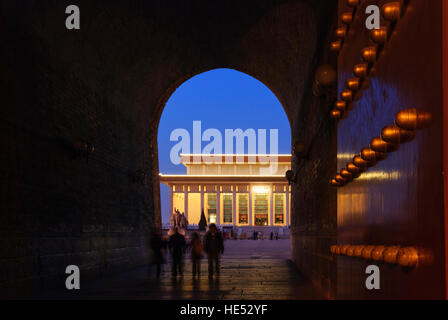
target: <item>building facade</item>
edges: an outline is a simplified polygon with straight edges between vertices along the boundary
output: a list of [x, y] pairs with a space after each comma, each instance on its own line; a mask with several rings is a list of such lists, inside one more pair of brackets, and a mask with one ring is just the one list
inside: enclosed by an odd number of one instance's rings
[[291, 168], [291, 155], [269, 155], [265, 156], [247, 155], [220, 155], [206, 156], [187, 154], [189, 155], [181, 155], [181, 162], [187, 169], [187, 174], [177, 175], [160, 174], [160, 181], [170, 187], [170, 215], [176, 210], [185, 213], [190, 225], [198, 225], [203, 209], [208, 223], [215, 223], [223, 229], [235, 228], [270, 229], [287, 228], [290, 224], [290, 187], [285, 177], [285, 172]]

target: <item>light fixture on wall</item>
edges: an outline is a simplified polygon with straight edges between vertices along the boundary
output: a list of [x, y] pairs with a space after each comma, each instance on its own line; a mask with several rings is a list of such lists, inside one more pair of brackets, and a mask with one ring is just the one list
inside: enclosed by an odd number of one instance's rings
[[87, 142], [82, 139], [76, 139], [74, 143], [73, 142], [73, 147], [75, 154], [75, 158], [85, 158], [87, 162], [89, 157], [92, 153], [93, 153], [95, 149], [92, 143]]
[[270, 192], [270, 188], [267, 186], [253, 186], [252, 188], [252, 192], [258, 194], [266, 194]]
[[288, 182], [288, 185], [292, 185], [291, 184], [296, 182], [296, 173], [292, 170], [287, 170], [285, 174], [285, 176]]
[[328, 64], [323, 64], [317, 68], [315, 74], [315, 78], [313, 84], [313, 94], [316, 96], [324, 96], [331, 97], [336, 95], [336, 82], [337, 74], [336, 70], [332, 65]]
[[306, 149], [305, 144], [301, 141], [296, 141], [293, 146], [293, 152], [297, 159], [301, 159], [306, 157]]

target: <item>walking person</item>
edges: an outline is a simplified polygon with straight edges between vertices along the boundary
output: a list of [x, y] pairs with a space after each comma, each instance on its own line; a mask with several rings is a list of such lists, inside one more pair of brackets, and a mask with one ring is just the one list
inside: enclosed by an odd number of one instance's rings
[[197, 276], [196, 275], [200, 276], [200, 268], [201, 260], [203, 256], [203, 251], [204, 251], [202, 242], [198, 233], [196, 232], [192, 233], [192, 238], [190, 244], [191, 249], [192, 269], [193, 277]]
[[215, 224], [209, 224], [209, 230], [205, 237], [205, 252], [207, 253], [208, 263], [208, 270], [210, 279], [213, 275], [215, 269], [217, 275], [219, 275], [220, 269], [220, 255], [223, 254], [224, 250], [223, 240], [222, 236], [220, 232], [217, 228]]
[[164, 256], [163, 252], [164, 248], [164, 242], [160, 235], [159, 231], [154, 231], [150, 241], [150, 246], [152, 250], [152, 265], [156, 265], [156, 278], [158, 279], [160, 278], [161, 270], [161, 265], [165, 262], [164, 260]]
[[183, 258], [186, 248], [186, 242], [184, 236], [178, 232], [178, 228], [176, 227], [173, 234], [170, 238], [169, 243], [170, 252], [172, 257], [172, 274], [174, 277], [177, 276], [178, 271], [181, 277], [183, 274]]

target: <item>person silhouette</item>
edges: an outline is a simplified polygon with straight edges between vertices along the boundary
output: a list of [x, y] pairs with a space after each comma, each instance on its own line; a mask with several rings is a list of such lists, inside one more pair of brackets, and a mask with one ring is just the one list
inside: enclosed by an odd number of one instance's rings
[[156, 277], [160, 279], [161, 270], [161, 266], [164, 262], [164, 257], [163, 252], [164, 246], [164, 242], [162, 239], [159, 231], [154, 231], [152, 237], [151, 236], [150, 246], [152, 250], [152, 265], [156, 265]]
[[192, 239], [190, 243], [191, 250], [192, 270], [193, 277], [197, 276], [196, 275], [200, 276], [200, 268], [201, 260], [203, 256], [203, 245], [199, 235], [196, 231], [192, 235]]
[[186, 246], [186, 242], [184, 236], [178, 232], [177, 226], [174, 230], [174, 234], [170, 236], [169, 242], [169, 246], [172, 258], [172, 276], [177, 276], [178, 271], [182, 277], [183, 273], [183, 257], [185, 252]]
[[224, 250], [223, 240], [221, 232], [217, 228], [213, 223], [209, 225], [209, 230], [205, 237], [204, 243], [205, 252], [207, 253], [208, 261], [208, 267], [209, 277], [211, 278], [215, 269], [217, 275], [219, 275], [220, 269], [220, 255], [223, 254]]

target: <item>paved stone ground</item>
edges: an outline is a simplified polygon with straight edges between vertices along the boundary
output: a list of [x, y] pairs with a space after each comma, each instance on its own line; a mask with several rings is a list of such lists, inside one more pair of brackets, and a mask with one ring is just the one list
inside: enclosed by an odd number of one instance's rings
[[135, 270], [111, 277], [106, 277], [91, 283], [83, 283], [80, 291], [70, 293], [67, 297], [75, 298], [104, 299], [188, 299], [293, 299], [320, 299], [309, 282], [300, 275], [289, 261], [289, 240], [226, 240], [225, 245], [225, 252], [221, 260], [221, 275], [209, 280], [207, 272], [207, 264], [206, 259], [202, 260], [201, 275], [200, 279], [193, 279], [189, 258], [185, 262], [185, 271], [183, 277], [172, 278], [170, 271], [170, 264], [164, 265], [164, 270], [160, 280], [154, 279], [154, 276], [148, 277], [149, 271], [147, 267], [142, 267]]

